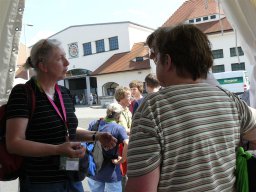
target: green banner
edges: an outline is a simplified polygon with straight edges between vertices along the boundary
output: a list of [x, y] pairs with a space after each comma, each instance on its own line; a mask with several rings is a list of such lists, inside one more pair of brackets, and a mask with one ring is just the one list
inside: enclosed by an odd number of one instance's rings
[[239, 83], [243, 83], [243, 77], [235, 77], [231, 78], [219, 79], [217, 81], [221, 84], [232, 84]]

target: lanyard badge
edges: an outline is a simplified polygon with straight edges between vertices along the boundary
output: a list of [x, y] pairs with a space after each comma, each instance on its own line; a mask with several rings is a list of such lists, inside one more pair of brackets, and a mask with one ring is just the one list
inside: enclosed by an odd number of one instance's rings
[[[64, 104], [63, 98], [58, 85], [56, 83], [55, 88], [56, 90], [60, 101], [61, 107], [63, 114], [63, 116], [56, 105], [53, 101], [54, 100], [50, 99], [48, 95], [47, 96], [48, 99], [51, 104], [59, 116], [63, 121], [65, 126], [66, 132], [66, 141], [69, 141], [69, 133], [67, 121], [65, 105]], [[79, 158], [71, 158], [64, 156], [60, 156], [60, 170], [74, 171], [78, 171], [79, 169]]]

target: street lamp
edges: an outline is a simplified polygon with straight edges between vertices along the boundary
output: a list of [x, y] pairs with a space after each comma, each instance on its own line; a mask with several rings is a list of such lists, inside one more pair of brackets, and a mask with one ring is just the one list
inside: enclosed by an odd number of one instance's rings
[[[27, 51], [26, 35], [26, 26], [31, 27], [35, 26], [31, 24], [23, 24], [24, 30], [23, 28], [24, 32], [24, 38], [25, 48], [25, 52], [26, 60], [28, 56]], [[29, 71], [29, 67], [27, 70], [26, 68], [27, 74], [27, 80], [29, 80], [30, 76]]]

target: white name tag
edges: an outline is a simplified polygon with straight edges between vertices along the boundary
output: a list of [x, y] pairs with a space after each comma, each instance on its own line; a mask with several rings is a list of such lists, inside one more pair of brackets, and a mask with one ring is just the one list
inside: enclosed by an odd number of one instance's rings
[[71, 158], [63, 156], [61, 156], [60, 159], [60, 169], [63, 170], [74, 171], [78, 171], [79, 169], [79, 158]]

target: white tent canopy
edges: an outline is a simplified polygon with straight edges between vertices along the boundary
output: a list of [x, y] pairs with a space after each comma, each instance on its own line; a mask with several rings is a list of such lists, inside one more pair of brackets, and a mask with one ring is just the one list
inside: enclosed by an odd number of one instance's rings
[[24, 0], [1, 0], [0, 3], [0, 48], [1, 46], [0, 53], [0, 105], [6, 102], [14, 80], [16, 63], [18, 51], [20, 37], [20, 33], [22, 24], [22, 18], [24, 7]]

